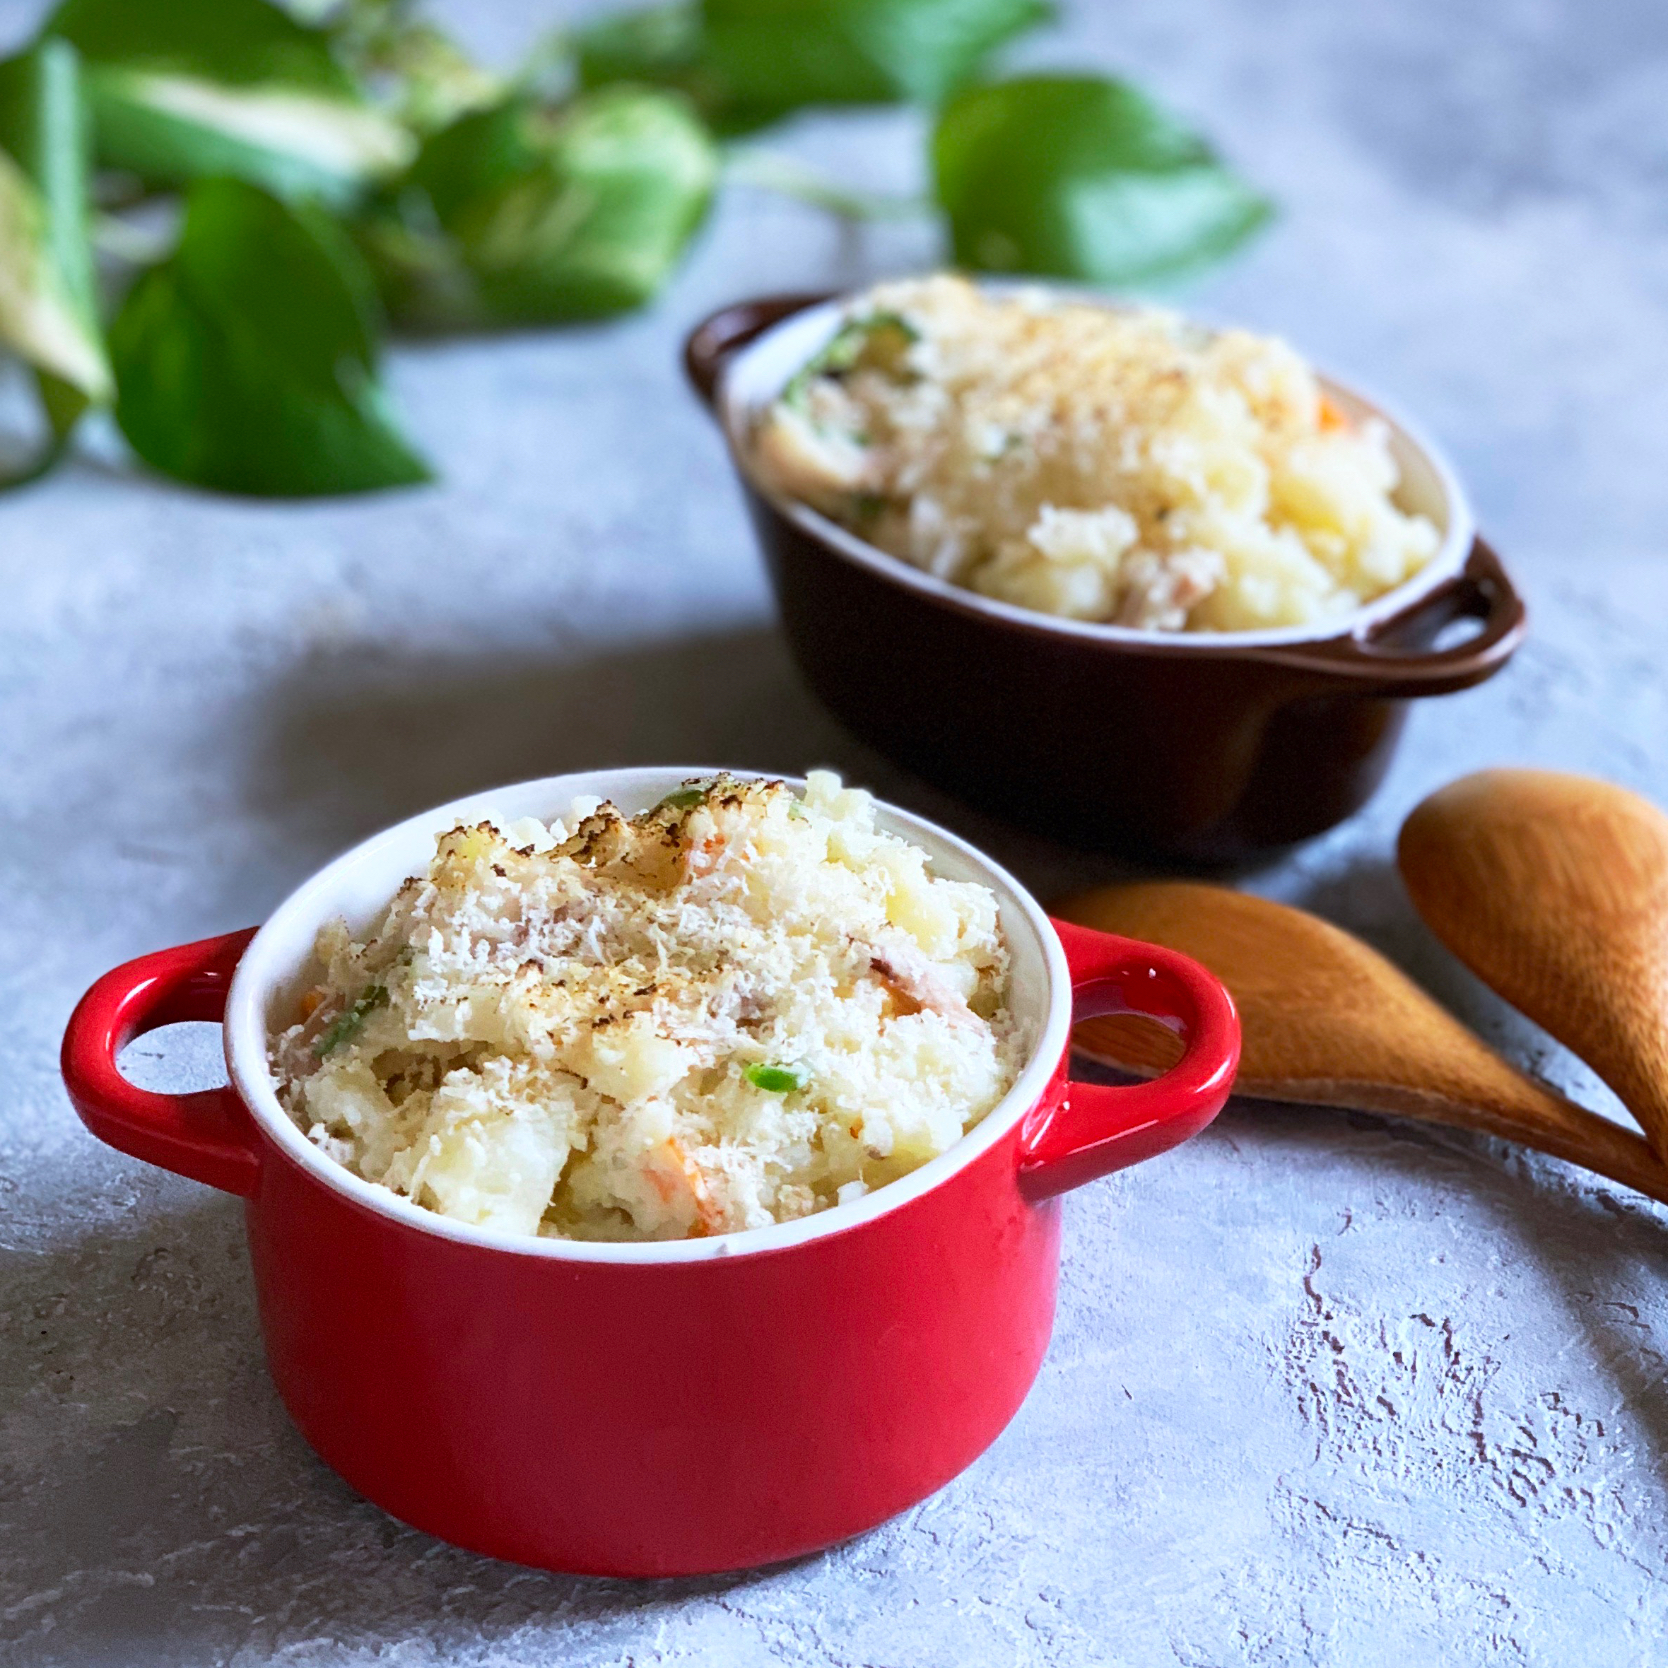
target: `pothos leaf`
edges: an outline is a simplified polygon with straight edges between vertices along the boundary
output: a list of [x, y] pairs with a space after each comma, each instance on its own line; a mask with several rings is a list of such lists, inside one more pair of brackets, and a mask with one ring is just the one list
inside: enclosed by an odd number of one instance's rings
[[375, 373], [374, 296], [360, 260], [335, 223], [311, 204], [289, 205], [249, 183], [225, 179], [200, 182], [189, 193], [180, 244], [171, 259], [139, 279], [110, 329], [118, 387], [116, 418], [133, 449], [154, 468], [183, 480], [230, 492], [282, 497], [350, 492], [428, 480], [428, 468], [394, 427]]
[[158, 184], [171, 185], [227, 173], [287, 195], [315, 194], [337, 201], [353, 198], [369, 181], [394, 173], [409, 160], [415, 144], [402, 126], [369, 103], [333, 54], [330, 37], [264, 0], [168, 0], [166, 5], [136, 6], [129, 0], [64, 0], [46, 24], [46, 32], [74, 42], [86, 60], [100, 160]]
[[743, 106], [792, 108], [808, 104], [855, 104], [909, 101], [933, 105], [973, 75], [998, 46], [1050, 16], [1053, 8], [1039, 0], [790, 0], [704, 0], [705, 55], [733, 101]]
[[579, 77], [589, 87], [615, 80], [638, 80], [679, 87], [691, 96], [707, 117], [728, 131], [755, 127], [803, 106], [939, 101], [978, 72], [997, 47], [1053, 14], [1047, 0], [703, 0], [612, 16], [579, 33]]
[[327, 26], [339, 60], [404, 124], [422, 134], [436, 131], [470, 110], [496, 103], [507, 90], [503, 78], [477, 65], [445, 31], [417, 15], [417, 0], [327, 0], [313, 12]]
[[956, 259], [965, 266], [991, 271], [1045, 274], [1111, 284], [1135, 284], [1173, 278], [1225, 256], [1270, 218], [1271, 204], [1218, 160], [1206, 142], [1125, 82], [1091, 77], [1029, 77], [973, 88], [955, 97], [940, 115], [933, 144], [937, 194], [950, 222]]
[[572, 33], [571, 46], [580, 88], [594, 90], [620, 81], [673, 89], [685, 95], [715, 131], [727, 137], [744, 133], [779, 119], [790, 106], [774, 101], [761, 105], [744, 105], [709, 56], [699, 0], [673, 0], [640, 10], [608, 14]]
[[707, 208], [718, 169], [712, 139], [681, 97], [645, 88], [619, 86], [586, 95], [551, 113], [522, 96], [465, 117], [427, 142], [399, 192], [364, 231], [393, 315], [418, 328], [470, 327], [570, 320], [604, 315], [646, 303], [661, 287]]
[[674, 0], [639, 10], [607, 14], [575, 31], [573, 42], [581, 85], [592, 88], [620, 80], [662, 85], [680, 85], [698, 62], [702, 41], [701, 12], [694, 0]]
[[64, 42], [50, 41], [0, 64], [0, 344], [33, 366], [52, 437], [40, 454], [6, 485], [33, 478], [50, 466], [87, 403], [107, 400], [114, 387], [98, 323], [86, 211], [87, 129], [80, 94], [76, 53]]

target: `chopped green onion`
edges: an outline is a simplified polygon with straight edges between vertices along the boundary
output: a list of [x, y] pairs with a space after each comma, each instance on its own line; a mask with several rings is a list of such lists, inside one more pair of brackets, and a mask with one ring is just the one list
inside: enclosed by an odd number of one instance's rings
[[813, 363], [818, 373], [828, 375], [843, 375], [855, 368], [875, 338], [885, 333], [893, 333], [901, 336], [906, 347], [920, 340], [920, 333], [907, 319], [894, 312], [881, 312], [850, 322], [841, 328]]
[[849, 495], [852, 516], [862, 520], [871, 520], [879, 515], [888, 507], [889, 500], [886, 494], [870, 491], [858, 490]]
[[314, 1045], [314, 1054], [321, 1059], [339, 1047], [355, 1039], [363, 1029], [370, 1013], [388, 1004], [389, 993], [385, 985], [378, 984], [369, 988], [323, 1032]]
[[665, 796], [654, 809], [672, 808], [680, 810], [690, 808], [703, 802], [707, 795], [708, 789], [705, 784], [691, 784], [673, 791]]
[[804, 808], [801, 802], [797, 800], [791, 800], [788, 806], [787, 815], [791, 820], [809, 820], [809, 815]]
[[783, 403], [792, 406], [799, 404], [811, 380], [819, 376], [842, 377], [856, 368], [872, 339], [884, 332], [892, 332], [902, 336], [905, 347], [920, 340], [920, 332], [903, 316], [890, 312], [879, 312], [861, 319], [851, 320], [842, 326], [819, 353], [796, 373], [782, 393]]
[[770, 1093], [785, 1094], [798, 1090], [801, 1086], [801, 1079], [796, 1073], [782, 1067], [763, 1064], [754, 1064], [745, 1068], [744, 1076], [755, 1087]]

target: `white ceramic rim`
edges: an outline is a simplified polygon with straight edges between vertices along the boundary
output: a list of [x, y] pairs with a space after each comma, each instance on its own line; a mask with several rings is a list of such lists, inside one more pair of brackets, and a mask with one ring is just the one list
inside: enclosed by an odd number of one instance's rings
[[[843, 295], [793, 314], [770, 327], [721, 367], [713, 404], [736, 466], [750, 485], [790, 521], [880, 577], [961, 608], [1021, 626], [1114, 645], [1164, 646], [1181, 652], [1300, 645], [1369, 635], [1375, 626], [1408, 608], [1462, 571], [1477, 531], [1472, 511], [1457, 473], [1439, 445], [1389, 402], [1317, 371], [1324, 390], [1357, 420], [1376, 416], [1388, 426], [1392, 453], [1401, 475], [1397, 501], [1430, 517], [1444, 535], [1438, 551], [1418, 574], [1363, 607], [1312, 625], [1243, 632], [1166, 632], [1065, 619], [990, 598], [925, 572], [863, 540], [804, 503], [782, 495], [759, 478], [752, 466], [749, 432], [756, 415], [849, 317], [867, 289]], [[1036, 288], [1118, 310], [1124, 304], [1078, 287], [1001, 279], [980, 284], [999, 293]]]
[[[1032, 1019], [1037, 1037], [1027, 1062], [1005, 1098], [952, 1148], [908, 1175], [854, 1201], [793, 1222], [706, 1238], [651, 1242], [601, 1243], [517, 1235], [452, 1221], [353, 1174], [310, 1142], [278, 1101], [267, 1061], [268, 1027], [275, 1019], [287, 1024], [306, 977], [317, 928], [338, 913], [358, 930], [383, 908], [406, 876], [426, 866], [436, 835], [464, 822], [564, 815], [576, 796], [595, 793], [629, 812], [647, 807], [689, 779], [721, 774], [716, 767], [682, 766], [602, 770], [549, 777], [467, 796], [406, 820], [360, 843], [317, 872], [279, 905], [245, 950], [230, 986], [223, 1020], [225, 1053], [232, 1083], [263, 1133], [291, 1159], [332, 1191], [403, 1225], [456, 1241], [520, 1255], [581, 1263], [640, 1264], [683, 1263], [785, 1250], [861, 1226], [902, 1207], [940, 1184], [1002, 1140], [1041, 1097], [1069, 1040], [1072, 986], [1063, 950], [1041, 907], [1012, 876], [964, 840], [915, 815], [877, 801], [880, 824], [928, 849], [936, 872], [979, 881], [996, 891], [1003, 928], [1014, 959], [1010, 1004]], [[803, 779], [734, 769], [733, 776], [803, 785]]]

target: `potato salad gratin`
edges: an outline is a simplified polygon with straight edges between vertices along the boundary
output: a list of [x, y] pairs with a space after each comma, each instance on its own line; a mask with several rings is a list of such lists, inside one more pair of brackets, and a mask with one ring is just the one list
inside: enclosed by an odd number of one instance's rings
[[926, 852], [877, 826], [873, 799], [817, 772], [801, 796], [782, 783], [724, 778], [692, 782], [629, 819], [608, 802], [577, 801], [564, 821], [459, 827], [441, 836], [428, 873], [409, 879], [364, 938], [334, 920], [318, 936], [319, 983], [302, 1000], [299, 1021], [272, 1039], [272, 1066], [285, 1107], [314, 1143], [352, 1171], [451, 1219], [512, 1232], [600, 1240], [662, 1239], [730, 1232], [794, 1219], [864, 1195], [945, 1151], [1004, 1096], [1021, 1062], [1022, 1040], [1007, 1007], [1008, 954], [990, 889], [934, 875]]
[[755, 467], [767, 485], [824, 513], [879, 549], [973, 592], [1049, 615], [1161, 631], [1237, 631], [1313, 624], [1352, 611], [1411, 578], [1440, 548], [1436, 526], [1393, 501], [1399, 478], [1382, 421], [1353, 419], [1324, 394], [1312, 370], [1289, 345], [1240, 330], [1207, 331], [1170, 312], [1056, 298], [1041, 290], [988, 293], [957, 277], [881, 284], [853, 303], [837, 333], [760, 414], [753, 436]]

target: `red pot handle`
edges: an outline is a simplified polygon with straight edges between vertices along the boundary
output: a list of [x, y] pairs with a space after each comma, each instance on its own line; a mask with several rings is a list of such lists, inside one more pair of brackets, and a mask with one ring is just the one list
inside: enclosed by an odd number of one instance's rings
[[228, 1192], [250, 1197], [256, 1190], [261, 1165], [254, 1127], [234, 1088], [227, 1087], [183, 1095], [164, 1095], [137, 1088], [117, 1071], [116, 1056], [134, 1037], [164, 1025], [191, 1020], [221, 1021], [231, 977], [256, 928], [144, 955], [105, 974], [84, 994], [66, 1029], [61, 1055], [61, 1071], [72, 1102], [86, 1127], [102, 1141], [129, 1155]]
[[1060, 1099], [1022, 1132], [1019, 1183], [1030, 1198], [1044, 1199], [1168, 1150], [1195, 1135], [1213, 1119], [1229, 1096], [1240, 1055], [1240, 1025], [1229, 990], [1200, 964], [1172, 950], [1054, 920], [1072, 976], [1074, 1021], [1115, 1013], [1139, 1013], [1180, 1029], [1187, 1039], [1183, 1057], [1172, 1069], [1152, 1081], [1123, 1086], [1070, 1081]]

